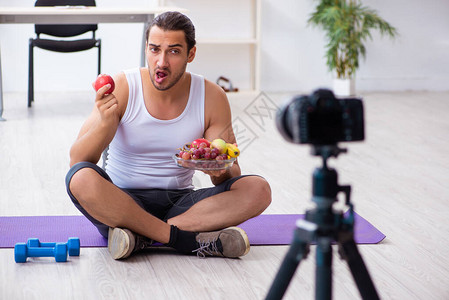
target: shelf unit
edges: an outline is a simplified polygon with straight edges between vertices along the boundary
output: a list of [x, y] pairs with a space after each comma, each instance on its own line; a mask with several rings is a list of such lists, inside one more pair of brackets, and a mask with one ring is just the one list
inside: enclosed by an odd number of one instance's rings
[[[204, 38], [200, 36], [197, 36], [197, 43], [199, 46], [203, 45], [212, 46], [216, 45], [219, 46], [228, 45], [245, 46], [245, 45], [249, 46], [249, 58], [248, 65], [250, 77], [249, 79], [250, 85], [249, 92], [260, 93], [260, 75], [261, 53], [260, 47], [261, 33], [261, 0], [244, 0], [250, 2], [250, 16], [251, 32], [251, 36], [247, 38], [233, 37], [224, 37]], [[188, 5], [196, 0], [186, 1], [166, 0], [159, 0], [159, 5], [163, 6], [172, 5], [178, 6], [186, 9], [191, 12], [193, 10]], [[213, 14], [214, 5], [213, 4], [214, 1], [208, 1], [208, 7], [204, 7], [204, 13]], [[231, 6], [229, 14], [232, 15], [232, 9], [236, 9]], [[238, 86], [239, 82], [233, 82], [234, 86]], [[246, 88], [244, 91], [248, 91]]]

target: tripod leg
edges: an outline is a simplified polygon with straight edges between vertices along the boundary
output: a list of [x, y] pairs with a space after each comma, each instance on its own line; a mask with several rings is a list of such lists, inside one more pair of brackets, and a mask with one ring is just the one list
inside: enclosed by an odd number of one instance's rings
[[306, 258], [309, 251], [309, 244], [301, 240], [299, 236], [300, 229], [296, 229], [295, 232], [293, 241], [283, 261], [277, 274], [267, 295], [265, 299], [268, 300], [282, 299], [293, 276], [300, 262], [304, 258]]
[[364, 262], [359, 252], [356, 244], [353, 238], [352, 234], [350, 234], [350, 237], [346, 237], [344, 241], [340, 242], [339, 240], [340, 252], [343, 259], [347, 261], [352, 275], [355, 281], [359, 291], [363, 299], [371, 299], [376, 300], [380, 299]]
[[328, 300], [332, 299], [332, 254], [331, 237], [322, 237], [317, 239], [316, 258], [316, 284], [315, 291], [316, 299], [323, 300]]

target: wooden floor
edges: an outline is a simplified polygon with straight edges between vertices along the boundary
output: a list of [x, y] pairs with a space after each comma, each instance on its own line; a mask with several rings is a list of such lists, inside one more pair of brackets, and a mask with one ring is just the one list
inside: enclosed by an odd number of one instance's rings
[[[366, 141], [346, 144], [349, 152], [329, 162], [339, 171], [339, 184], [351, 184], [353, 189], [352, 198], [356, 211], [388, 236], [380, 245], [360, 245], [359, 247], [382, 299], [449, 299], [449, 93], [406, 92], [402, 93], [364, 93], [366, 128]], [[169, 251], [156, 250], [134, 256], [124, 261], [113, 261], [105, 248], [82, 248], [80, 257], [70, 258], [68, 263], [55, 263], [51, 258], [31, 259], [25, 264], [15, 264], [12, 249], [0, 249], [0, 299], [263, 299], [289, 246], [254, 246], [248, 255], [240, 259], [199, 258], [183, 256]], [[83, 121], [91, 109], [93, 93], [74, 93], [36, 94], [36, 101], [32, 109], [26, 108], [26, 93], [5, 93], [5, 122], [0, 122], [0, 215], [5, 216], [52, 215], [70, 215], [79, 214], [65, 194], [64, 178], [68, 168], [68, 151]], [[301, 213], [314, 205], [311, 201], [311, 175], [314, 168], [320, 165], [320, 159], [309, 154], [310, 146], [290, 144], [284, 141], [275, 128], [272, 108], [281, 104], [286, 94], [254, 95], [230, 95], [239, 142], [243, 148], [240, 163], [244, 173], [257, 173], [267, 178], [273, 190], [273, 203], [264, 213]], [[309, 257], [301, 263], [284, 299], [314, 299], [315, 246]], [[333, 275], [334, 299], [360, 299], [359, 294], [346, 265], [334, 251]], [[195, 176], [195, 184], [200, 187], [210, 185], [207, 178], [199, 174]]]

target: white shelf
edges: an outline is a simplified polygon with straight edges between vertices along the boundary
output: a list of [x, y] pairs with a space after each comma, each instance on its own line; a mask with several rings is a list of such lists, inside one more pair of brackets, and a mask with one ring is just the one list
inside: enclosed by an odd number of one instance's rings
[[214, 38], [216, 39], [208, 38], [198, 38], [197, 41], [198, 44], [241, 44], [245, 45], [249, 44], [250, 45], [254, 45], [258, 44], [258, 40], [254, 38], [243, 39], [239, 39], [229, 38], [230, 39], [224, 38]]

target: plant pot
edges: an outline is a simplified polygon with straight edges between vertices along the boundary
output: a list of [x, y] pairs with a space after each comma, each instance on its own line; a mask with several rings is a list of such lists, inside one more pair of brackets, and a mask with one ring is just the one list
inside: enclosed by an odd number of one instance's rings
[[333, 79], [333, 91], [335, 95], [335, 96], [342, 97], [354, 96], [355, 94], [355, 82], [354, 78], [348, 79], [340, 79], [337, 78]]

